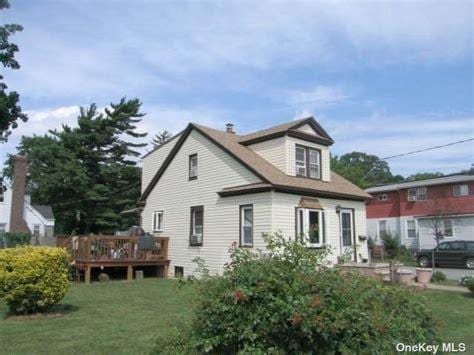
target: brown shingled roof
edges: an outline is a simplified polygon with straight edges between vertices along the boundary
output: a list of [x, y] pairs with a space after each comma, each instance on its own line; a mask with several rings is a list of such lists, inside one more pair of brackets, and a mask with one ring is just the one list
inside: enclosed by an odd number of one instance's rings
[[288, 133], [307, 135], [307, 134], [297, 131], [298, 128], [308, 124], [312, 127], [316, 134], [316, 137], [311, 138], [316, 139], [321, 143], [327, 145], [334, 143], [333, 139], [329, 135], [317, 121], [312, 117], [308, 117], [306, 118], [300, 119], [288, 122], [262, 130], [254, 132], [244, 135], [238, 136], [239, 143], [246, 145], [259, 141], [271, 139], [277, 136], [281, 136]]
[[[237, 194], [268, 190], [272, 189], [278, 191], [325, 197], [335, 197], [362, 200], [370, 197], [370, 195], [355, 185], [333, 172], [331, 172], [331, 180], [330, 182], [287, 175], [282, 171], [266, 160], [249, 148], [242, 144], [242, 137], [232, 133], [225, 132], [200, 125], [192, 123], [185, 130], [144, 192], [139, 201], [143, 203], [150, 192], [191, 131], [195, 129], [231, 155], [262, 180], [262, 183], [246, 185], [242, 186], [230, 187], [218, 192], [221, 196], [228, 196]], [[297, 125], [302, 123], [306, 124], [308, 119], [295, 121]], [[284, 125], [280, 125], [278, 130], [284, 129]], [[288, 123], [286, 126], [294, 127]]]

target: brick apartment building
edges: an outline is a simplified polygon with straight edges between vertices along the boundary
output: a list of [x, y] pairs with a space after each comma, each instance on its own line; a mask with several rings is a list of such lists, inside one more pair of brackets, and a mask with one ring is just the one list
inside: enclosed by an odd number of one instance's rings
[[444, 240], [474, 240], [474, 175], [453, 175], [444, 177], [372, 187], [365, 191], [372, 195], [373, 199], [367, 202], [366, 208], [367, 218], [367, 234], [378, 242], [382, 234], [389, 233], [399, 238], [401, 244], [411, 249], [430, 248], [436, 245], [434, 235], [436, 231], [443, 236]]

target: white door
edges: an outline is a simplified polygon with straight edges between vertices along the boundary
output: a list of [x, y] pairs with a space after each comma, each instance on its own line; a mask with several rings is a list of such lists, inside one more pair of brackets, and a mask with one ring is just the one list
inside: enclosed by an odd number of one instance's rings
[[341, 255], [351, 255], [351, 260], [354, 260], [354, 245], [353, 214], [353, 210], [349, 209], [340, 209], [340, 234], [341, 242], [340, 240], [341, 248]]

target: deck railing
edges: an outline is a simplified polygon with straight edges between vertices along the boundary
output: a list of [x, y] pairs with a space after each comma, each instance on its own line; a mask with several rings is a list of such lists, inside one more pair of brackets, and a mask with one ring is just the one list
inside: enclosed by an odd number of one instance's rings
[[166, 260], [168, 257], [168, 237], [152, 237], [152, 242], [149, 249], [145, 250], [139, 249], [139, 237], [128, 237], [108, 235], [92, 235], [82, 236], [57, 237], [57, 246], [67, 248], [75, 262], [98, 262], [102, 261], [111, 262], [117, 261], [117, 262], [149, 260], [149, 261], [158, 260]]

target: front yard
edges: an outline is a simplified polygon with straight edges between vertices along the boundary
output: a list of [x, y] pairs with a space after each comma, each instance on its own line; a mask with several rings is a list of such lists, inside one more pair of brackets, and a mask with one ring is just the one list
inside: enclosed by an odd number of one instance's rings
[[[152, 350], [155, 336], [168, 332], [175, 320], [189, 318], [192, 294], [189, 289], [177, 291], [173, 280], [147, 279], [134, 283], [112, 282], [108, 284], [74, 284], [68, 294], [56, 309], [65, 313], [63, 316], [28, 320], [20, 319], [6, 319], [6, 305], [0, 305], [0, 335], [1, 353], [10, 354], [126, 354], [139, 354], [148, 353]], [[468, 295], [435, 291], [424, 292], [441, 325], [440, 334], [443, 342], [464, 342], [468, 344], [467, 353], [474, 352], [474, 297]]]

